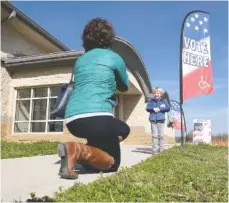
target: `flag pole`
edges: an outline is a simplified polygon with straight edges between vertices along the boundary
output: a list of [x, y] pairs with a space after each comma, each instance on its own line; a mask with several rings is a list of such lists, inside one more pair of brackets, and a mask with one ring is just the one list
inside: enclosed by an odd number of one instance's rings
[[183, 101], [183, 68], [182, 63], [183, 65], [182, 61], [183, 45], [183, 33], [185, 22], [187, 18], [193, 11], [191, 12], [189, 12], [185, 17], [182, 23], [181, 31], [180, 36], [180, 65], [179, 63], [180, 67], [180, 96], [180, 110], [181, 126], [181, 146], [183, 149], [184, 145], [184, 140], [183, 123], [182, 109]]
[[197, 12], [203, 12], [199, 10], [193, 10], [186, 14], [186, 15], [182, 23], [182, 25], [180, 35], [180, 62], [179, 60], [180, 72], [179, 70], [180, 75], [179, 80], [180, 78], [180, 108], [181, 124], [181, 146], [183, 149], [184, 145], [184, 135], [183, 122], [183, 118], [182, 114], [183, 110], [182, 106], [183, 104], [183, 68], [182, 63], [183, 65], [182, 61], [183, 45], [183, 32], [186, 20], [190, 14]]

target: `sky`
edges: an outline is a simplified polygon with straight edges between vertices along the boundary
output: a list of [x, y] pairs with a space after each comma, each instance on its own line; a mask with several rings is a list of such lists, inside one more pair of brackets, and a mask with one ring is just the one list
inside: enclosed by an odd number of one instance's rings
[[113, 24], [117, 35], [129, 41], [135, 48], [143, 60], [148, 71], [152, 86], [159, 86], [168, 91], [172, 100], [179, 100], [179, 41], [182, 22], [186, 14], [192, 10], [202, 10], [210, 13], [210, 28], [212, 61], [214, 88], [214, 93], [210, 95], [195, 97], [183, 102], [183, 106], [187, 124], [188, 131], [193, 130], [193, 119], [210, 119], [212, 122], [212, 133], [219, 133], [228, 132], [228, 2], [199, 2], [195, 1], [191, 2], [128, 2], [79, 2], [75, 1], [63, 2], [46, 2], [42, 1], [38, 2], [17, 1], [12, 3], [21, 10], [55, 37], [71, 49], [76, 50], [82, 49], [81, 34], [86, 23], [91, 19], [97, 17], [105, 18]]

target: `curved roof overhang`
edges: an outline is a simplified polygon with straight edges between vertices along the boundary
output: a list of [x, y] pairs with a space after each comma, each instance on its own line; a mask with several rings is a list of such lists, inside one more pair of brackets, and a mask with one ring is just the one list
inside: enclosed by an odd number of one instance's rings
[[[84, 53], [84, 51], [64, 51], [66, 52], [61, 52], [45, 54], [28, 56], [18, 57], [7, 58], [3, 61], [5, 66], [9, 71], [14, 72], [20, 70], [19, 68], [28, 67], [34, 68], [39, 67], [46, 67], [60, 66], [73, 65], [74, 61]], [[136, 79], [145, 97], [146, 102], [150, 96], [151, 89], [151, 85], [148, 73], [143, 61], [140, 56], [132, 45], [128, 42], [120, 37], [116, 37], [113, 44], [112, 49], [121, 56], [124, 60], [128, 68], [131, 73]]]
[[146, 99], [147, 100], [150, 96], [151, 89], [152, 89], [149, 76], [146, 68], [142, 59], [132, 44], [125, 40], [119, 37], [116, 37], [113, 44], [112, 49], [117, 53], [122, 56], [128, 68], [128, 69], [133, 75], [136, 79], [139, 84]]

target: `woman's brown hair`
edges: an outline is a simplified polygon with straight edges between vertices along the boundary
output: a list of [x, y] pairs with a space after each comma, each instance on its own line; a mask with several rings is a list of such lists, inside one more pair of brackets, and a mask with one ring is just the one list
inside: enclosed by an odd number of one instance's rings
[[115, 36], [115, 32], [112, 25], [106, 20], [101, 18], [97, 18], [90, 20], [86, 26], [85, 27], [82, 36], [84, 50], [88, 51], [95, 48], [110, 48], [112, 44], [113, 39]]

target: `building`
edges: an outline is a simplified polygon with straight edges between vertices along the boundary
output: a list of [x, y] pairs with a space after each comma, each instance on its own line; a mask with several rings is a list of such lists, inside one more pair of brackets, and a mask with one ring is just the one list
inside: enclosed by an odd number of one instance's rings
[[[72, 51], [23, 13], [7, 1], [1, 1], [1, 15], [2, 23], [1, 32], [2, 36], [1, 61], [1, 73], [2, 77], [1, 84], [1, 135], [2, 139], [13, 140], [17, 141], [52, 140], [64, 141], [76, 139], [69, 134], [61, 119], [50, 116], [50, 112], [54, 105], [59, 87], [63, 84], [69, 82], [74, 61], [83, 54], [83, 51]], [[145, 66], [140, 56], [131, 44], [125, 40], [117, 37], [114, 42], [113, 46], [113, 50], [122, 56], [127, 66], [131, 87], [127, 92], [123, 93], [117, 92], [119, 104], [115, 109], [115, 116], [129, 124], [131, 128], [131, 134], [124, 144], [151, 144], [151, 131], [148, 119], [148, 114], [145, 110], [147, 100], [150, 96], [151, 88], [150, 80]], [[174, 131], [170, 128], [165, 127], [165, 132], [166, 142], [174, 142]]]

